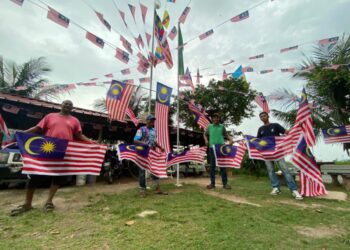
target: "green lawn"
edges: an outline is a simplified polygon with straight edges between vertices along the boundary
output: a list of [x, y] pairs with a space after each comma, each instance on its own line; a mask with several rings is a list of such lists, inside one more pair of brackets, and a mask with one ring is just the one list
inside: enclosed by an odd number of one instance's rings
[[[88, 197], [89, 203], [81, 208], [65, 211], [59, 209], [51, 214], [46, 214], [37, 209], [24, 215], [14, 218], [9, 217], [7, 211], [0, 208], [0, 249], [206, 249], [350, 249], [350, 200], [344, 202], [319, 199], [306, 199], [302, 201], [293, 200], [286, 187], [282, 189], [283, 193], [276, 198], [269, 195], [270, 187], [267, 179], [244, 176], [239, 176], [230, 181], [233, 190], [223, 190], [219, 187], [214, 191], [229, 196], [233, 195], [246, 199], [250, 202], [262, 205], [259, 207], [238, 203], [207, 195], [203, 185], [187, 184], [179, 189], [172, 184], [167, 184], [163, 186], [171, 193], [167, 196], [158, 196], [151, 193], [145, 198], [139, 198], [135, 182], [135, 188], [116, 194], [94, 194]], [[67, 193], [61, 192], [57, 196], [68, 200], [74, 195], [79, 197], [81, 190], [77, 188]], [[154, 210], [159, 213], [141, 219], [137, 214], [145, 210]], [[131, 219], [135, 222], [130, 227], [124, 224]], [[304, 231], [309, 232], [308, 236], [299, 233]], [[111, 188], [117, 188], [114, 184]]]

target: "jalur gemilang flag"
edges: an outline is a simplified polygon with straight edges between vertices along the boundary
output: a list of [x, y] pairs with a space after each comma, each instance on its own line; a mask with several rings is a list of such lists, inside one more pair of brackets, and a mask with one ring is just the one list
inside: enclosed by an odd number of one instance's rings
[[245, 153], [246, 147], [242, 142], [240, 145], [236, 146], [231, 145], [219, 144], [213, 145], [214, 152], [216, 160], [216, 165], [220, 167], [225, 167], [240, 168], [240, 165], [242, 161], [243, 157]]
[[71, 141], [27, 133], [17, 132], [16, 137], [23, 160], [22, 174], [49, 175], [55, 176], [68, 175], [83, 175], [87, 174], [92, 175], [99, 175], [107, 147], [106, 145], [90, 144]]
[[169, 117], [168, 113], [169, 113], [170, 100], [172, 91], [172, 88], [168, 87], [167, 86], [163, 84], [158, 82], [157, 85], [156, 99], [155, 112], [156, 119], [155, 124], [156, 133], [158, 142], [165, 150], [166, 153], [172, 152], [171, 151], [168, 124]]
[[323, 182], [321, 173], [314, 157], [306, 143], [305, 139], [302, 137], [293, 156], [291, 160], [294, 165], [300, 170], [300, 193], [301, 195], [310, 197], [315, 196], [323, 195], [327, 194], [324, 183]]

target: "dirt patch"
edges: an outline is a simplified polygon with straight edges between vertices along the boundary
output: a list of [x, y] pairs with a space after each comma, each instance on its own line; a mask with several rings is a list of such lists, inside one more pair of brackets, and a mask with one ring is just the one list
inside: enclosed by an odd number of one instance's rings
[[156, 211], [150, 210], [146, 210], [136, 215], [143, 218], [148, 216], [153, 215], [159, 213]]
[[275, 203], [283, 204], [286, 205], [290, 205], [298, 207], [307, 209], [308, 208], [315, 209], [324, 207], [326, 207], [320, 204], [316, 204], [312, 203], [313, 204], [306, 204], [301, 202], [303, 201], [299, 201], [289, 200], [291, 201], [286, 200], [282, 200], [276, 201], [268, 200], [268, 202]]
[[300, 234], [307, 237], [312, 238], [330, 238], [334, 236], [339, 236], [339, 235], [344, 233], [345, 231], [335, 226], [320, 226], [315, 228], [302, 226], [296, 226], [294, 229]]
[[236, 196], [234, 195], [222, 194], [212, 191], [207, 191], [202, 193], [216, 197], [232, 202], [240, 204], [244, 204], [251, 205], [257, 207], [261, 207], [261, 205], [259, 204], [254, 203], [250, 202], [247, 200], [241, 197]]
[[327, 195], [319, 196], [316, 198], [323, 199], [329, 199], [333, 200], [346, 201], [347, 199], [347, 194], [343, 192], [335, 191], [327, 191], [328, 193]]

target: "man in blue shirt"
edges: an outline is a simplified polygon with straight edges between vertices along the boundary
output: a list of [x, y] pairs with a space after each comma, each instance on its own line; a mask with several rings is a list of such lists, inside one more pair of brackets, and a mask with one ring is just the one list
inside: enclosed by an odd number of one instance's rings
[[[146, 119], [146, 126], [143, 126], [138, 129], [134, 138], [134, 143], [137, 144], [148, 144], [151, 148], [155, 149], [157, 146], [163, 153], [164, 149], [157, 143], [156, 138], [156, 132], [154, 127], [154, 123], [156, 119], [153, 115], [148, 115]], [[145, 191], [146, 189], [146, 185], [145, 170], [140, 168], [139, 173], [140, 197], [145, 197], [146, 195]], [[168, 193], [161, 191], [160, 187], [159, 178], [153, 175], [151, 175], [156, 185], [156, 189], [155, 193], [158, 194], [162, 194], [167, 195]]]

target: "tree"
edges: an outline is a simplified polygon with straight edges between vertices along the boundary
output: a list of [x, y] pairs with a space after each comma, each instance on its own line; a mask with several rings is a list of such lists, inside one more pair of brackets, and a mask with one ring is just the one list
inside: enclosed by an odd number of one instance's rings
[[[311, 110], [314, 123], [315, 133], [319, 136], [321, 128], [326, 128], [348, 124], [350, 116], [350, 73], [348, 67], [350, 60], [350, 37], [343, 36], [336, 45], [326, 46], [320, 46], [315, 48], [312, 57], [306, 57], [300, 65], [302, 69], [313, 69], [311, 70], [303, 70], [297, 73], [292, 77], [304, 79], [306, 82], [306, 89], [309, 100], [313, 105]], [[296, 95], [286, 90], [279, 90], [272, 94], [274, 96], [283, 96], [281, 102], [281, 110], [273, 110], [274, 115], [291, 126], [294, 124], [297, 111], [297, 105], [298, 99]], [[332, 65], [341, 65], [338, 67], [331, 68]]]
[[46, 89], [42, 88], [44, 83], [47, 83], [47, 79], [43, 78], [47, 73], [51, 71], [43, 57], [38, 58], [29, 60], [21, 65], [17, 65], [17, 64], [11, 61], [5, 61], [0, 58], [0, 91], [5, 93], [16, 94], [27, 97], [50, 100], [48, 99], [57, 99], [57, 95], [54, 88]]
[[255, 107], [252, 103], [256, 94], [256, 92], [250, 88], [249, 83], [244, 79], [235, 79], [231, 78], [221, 81], [211, 80], [206, 88], [204, 85], [198, 85], [194, 94], [190, 91], [184, 91], [183, 94], [184, 98], [180, 102], [180, 117], [185, 126], [198, 130], [198, 126], [194, 122], [194, 118], [188, 107], [188, 102], [192, 99], [203, 106], [208, 114], [219, 113], [221, 116], [223, 121], [228, 124], [233, 124], [237, 125], [241, 123], [244, 118], [250, 118], [253, 114], [253, 108]]

